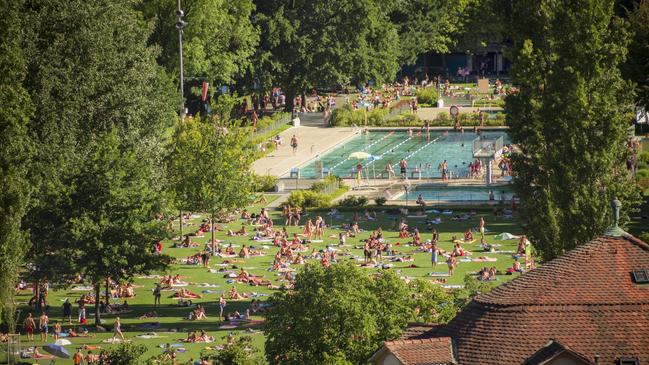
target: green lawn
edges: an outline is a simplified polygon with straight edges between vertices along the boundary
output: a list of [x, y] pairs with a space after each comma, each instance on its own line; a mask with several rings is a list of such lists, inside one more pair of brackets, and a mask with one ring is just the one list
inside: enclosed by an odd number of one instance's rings
[[[221, 343], [231, 330], [219, 328], [218, 315], [218, 293], [203, 294], [203, 298], [194, 301], [206, 306], [208, 320], [196, 321], [184, 320], [191, 309], [172, 306], [177, 302], [169, 297], [173, 292], [163, 291], [162, 307], [155, 310], [163, 316], [157, 319], [139, 320], [139, 315], [152, 310], [153, 297], [151, 291], [158, 280], [139, 278], [134, 284], [144, 286], [136, 289], [136, 297], [127, 300], [133, 309], [131, 313], [121, 315], [126, 336], [134, 342], [145, 344], [148, 348], [147, 357], [162, 353], [159, 345], [167, 343], [179, 343], [178, 339], [186, 337], [186, 330], [204, 329]], [[451, 237], [455, 235], [459, 236], [468, 228], [477, 226], [480, 214], [485, 215], [488, 231], [488, 242], [502, 244], [501, 250], [516, 250], [516, 241], [495, 241], [493, 235], [503, 232], [521, 234], [521, 229], [516, 219], [495, 218], [490, 210], [483, 210], [468, 221], [451, 221], [447, 215], [429, 214], [429, 218], [441, 216], [443, 223], [436, 226], [441, 235], [441, 247], [448, 251], [452, 248]], [[207, 288], [213, 290], [228, 290], [233, 284], [227, 284], [223, 274], [211, 273], [197, 266], [175, 264], [169, 269], [168, 274], [180, 274], [190, 285], [186, 288], [198, 294], [205, 289], [196, 285], [200, 283], [218, 284], [219, 288]], [[512, 265], [513, 259], [509, 254], [484, 254], [478, 252], [477, 244], [468, 245], [464, 248], [474, 251], [473, 257], [486, 256], [497, 258], [497, 262], [460, 262], [453, 277], [448, 278], [448, 284], [461, 284], [465, 273], [474, 272], [485, 266], [495, 266], [502, 271]], [[386, 232], [384, 236], [400, 253], [411, 254], [414, 248], [395, 244], [405, 242], [399, 239], [396, 232], [388, 231], [393, 218], [384, 213], [378, 213], [379, 220], [375, 222], [361, 222], [360, 226], [365, 231], [358, 237], [348, 240], [348, 245], [361, 245], [360, 240], [368, 236], [370, 231], [381, 226]], [[271, 266], [276, 248], [271, 246], [263, 257], [254, 257], [235, 264], [253, 274], [262, 275], [279, 285], [277, 273], [266, 271]], [[430, 279], [427, 273], [432, 272], [429, 253], [414, 253], [416, 268], [407, 268], [411, 263], [395, 263], [392, 269], [405, 277]], [[51, 307], [48, 312], [52, 320], [60, 320], [62, 303], [65, 297], [76, 301], [83, 292], [68, 290], [50, 291], [48, 303]], [[81, 344], [97, 345], [109, 348], [102, 340], [113, 336], [102, 332], [94, 338], [72, 338], [73, 345], [68, 347], [72, 353]], [[210, 344], [182, 344], [187, 352], [177, 354], [179, 361], [186, 361], [191, 358], [196, 359], [202, 349]], [[148, 332], [138, 325], [160, 321], [160, 327], [156, 331], [163, 338], [153, 339], [140, 339], [135, 336]], [[172, 241], [166, 241], [162, 252], [183, 259], [200, 249], [171, 248]], [[244, 244], [261, 247], [247, 237], [227, 237], [224, 232], [218, 232], [215, 237], [239, 246]], [[240, 284], [234, 284], [239, 292], [257, 293], [263, 296], [272, 294], [272, 290]], [[249, 300], [236, 302], [228, 301], [226, 311], [238, 310], [242, 312], [249, 307]], [[30, 300], [31, 292], [24, 291], [18, 296], [23, 316], [30, 310], [23, 304]], [[423, 239], [429, 239], [430, 233], [424, 229], [424, 220], [408, 218], [408, 223], [422, 228]], [[196, 215], [184, 232], [196, 230], [204, 216]], [[264, 335], [255, 331], [252, 335], [255, 345], [263, 349]], [[326, 238], [324, 243], [311, 245], [317, 249], [322, 249], [327, 244], [337, 244], [338, 239]], [[332, 222], [335, 227], [350, 219], [352, 213], [346, 212], [343, 219], [336, 219]], [[218, 269], [223, 259], [213, 258], [210, 263], [211, 268]], [[277, 212], [272, 212], [277, 227], [284, 223]], [[327, 228], [325, 237], [339, 233], [339, 229]], [[237, 337], [246, 334], [246, 328], [232, 330]], [[105, 323], [111, 329], [114, 316], [105, 316]], [[225, 226], [237, 230], [241, 224], [239, 220]], [[351, 254], [362, 257], [362, 250], [348, 248]], [[442, 261], [434, 271], [446, 272], [446, 266]], [[512, 276], [500, 275], [497, 283], [510, 280]], [[194, 239], [202, 244], [210, 238], [207, 232], [206, 237]], [[24, 347], [30, 344], [24, 334], [21, 338]], [[339, 256], [340, 260], [353, 260], [354, 256]], [[88, 307], [88, 319], [92, 323], [92, 307]], [[302, 228], [290, 227], [289, 232], [301, 232]], [[456, 208], [455, 214], [469, 211]], [[260, 209], [258, 205], [249, 209], [254, 212]], [[56, 363], [71, 363], [70, 359]], [[311, 212], [310, 217], [315, 217], [316, 212]], [[44, 364], [48, 362], [40, 359], [39, 363]], [[275, 196], [266, 196], [269, 201]], [[75, 304], [73, 316], [77, 313]], [[376, 269], [367, 269], [369, 273]], [[35, 345], [44, 345], [37, 341]]]

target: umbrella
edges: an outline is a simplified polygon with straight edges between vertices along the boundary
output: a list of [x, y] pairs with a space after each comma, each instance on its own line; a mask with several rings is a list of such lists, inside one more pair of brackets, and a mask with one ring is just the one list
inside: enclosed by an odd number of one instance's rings
[[370, 156], [371, 158], [371, 154], [368, 153], [363, 151], [358, 151], [350, 154], [349, 157], [351, 159], [364, 160], [369, 158]]
[[59, 339], [54, 342], [55, 345], [62, 346], [70, 345], [72, 344], [69, 340], [65, 339]]
[[62, 346], [55, 344], [48, 344], [42, 347], [47, 352], [57, 357], [64, 358], [70, 358], [70, 355], [66, 348]]

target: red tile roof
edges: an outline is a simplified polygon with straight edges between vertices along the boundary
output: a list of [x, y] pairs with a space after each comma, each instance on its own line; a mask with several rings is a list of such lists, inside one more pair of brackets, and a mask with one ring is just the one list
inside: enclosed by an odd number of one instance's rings
[[388, 341], [383, 344], [388, 350], [404, 364], [411, 365], [451, 365], [456, 363], [453, 357], [452, 348], [452, 340], [448, 337], [438, 337], [434, 338], [409, 340], [404, 340]]
[[[649, 284], [636, 284], [632, 279], [631, 272], [636, 269], [649, 269], [649, 245], [631, 236], [617, 237], [608, 236], [596, 239], [508, 283], [498, 287], [489, 293], [478, 296], [446, 326], [433, 329], [418, 337], [451, 337], [455, 346], [455, 353], [458, 363], [464, 365], [482, 365], [521, 364], [547, 344], [550, 339], [556, 340], [592, 361], [596, 355], [600, 355], [599, 364], [614, 364], [617, 357], [638, 357], [641, 364], [649, 363]], [[406, 357], [408, 349], [402, 349], [400, 353]]]

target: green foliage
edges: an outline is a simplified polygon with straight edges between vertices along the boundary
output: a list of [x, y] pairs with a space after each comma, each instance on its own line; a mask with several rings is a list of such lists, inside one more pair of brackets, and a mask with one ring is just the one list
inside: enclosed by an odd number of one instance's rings
[[522, 216], [526, 223], [526, 232], [545, 259], [551, 259], [601, 234], [612, 223], [610, 203], [615, 196], [623, 202], [622, 223], [628, 221], [628, 214], [639, 199], [636, 187], [625, 168], [626, 154], [625, 144], [628, 122], [632, 114], [633, 94], [629, 92], [629, 85], [622, 80], [618, 67], [624, 60], [629, 37], [621, 23], [613, 17], [613, 0], [594, 0], [547, 4], [532, 0], [516, 1], [513, 11], [514, 63], [512, 75], [519, 91], [506, 99], [507, 120], [512, 141], [520, 147], [521, 153], [513, 157], [513, 165], [516, 172], [515, 189], [522, 202]]
[[423, 88], [417, 91], [416, 97], [419, 104], [423, 104], [436, 105], [438, 100], [437, 101], [438, 98], [437, 91], [435, 87], [426, 87], [428, 88]]
[[475, 296], [480, 294], [487, 293], [493, 289], [492, 285], [487, 282], [477, 280], [477, 278], [469, 274], [464, 277], [464, 288], [456, 290], [454, 293], [455, 301], [455, 306], [459, 309], [457, 310], [464, 308]]
[[628, 14], [628, 20], [632, 34], [631, 42], [628, 47], [628, 56], [626, 61], [622, 66], [623, 76], [637, 85], [636, 89], [637, 95], [636, 100], [639, 105], [649, 107], [649, 47], [647, 46], [649, 43], [649, 1], [642, 1], [634, 2], [634, 6]]
[[2, 268], [0, 272], [0, 324], [6, 323], [12, 333], [15, 329], [13, 325], [14, 301], [14, 290], [18, 272], [28, 245], [27, 234], [22, 228], [21, 221], [26, 212], [31, 188], [27, 178], [29, 165], [32, 154], [31, 146], [26, 127], [32, 111], [32, 104], [29, 96], [22, 85], [27, 69], [21, 45], [25, 33], [20, 30], [24, 26], [18, 2], [7, 1], [0, 5], [3, 15], [0, 19], [0, 88], [0, 159], [0, 230], [0, 261]]
[[643, 168], [642, 169], [638, 169], [636, 173], [636, 178], [639, 180], [646, 178], [649, 178], [649, 169]]
[[345, 207], [362, 207], [366, 206], [368, 202], [368, 198], [364, 196], [360, 196], [350, 195], [342, 199], [339, 203], [339, 205]]
[[138, 365], [143, 364], [141, 357], [147, 350], [146, 345], [138, 345], [130, 343], [122, 343], [108, 351], [108, 356], [110, 359], [110, 365]]
[[[185, 75], [205, 80], [214, 86], [231, 83], [235, 76], [244, 74], [251, 64], [251, 58], [259, 41], [259, 32], [250, 19], [255, 7], [252, 0], [183, 0], [182, 5], [188, 25], [183, 30], [183, 44]], [[159, 60], [170, 74], [177, 75], [179, 67], [178, 46], [178, 33], [175, 27], [177, 6], [175, 1], [146, 0], [138, 7], [146, 20], [151, 21], [156, 25], [151, 37], [151, 42], [163, 48]]]
[[249, 201], [253, 187], [253, 183], [248, 170], [252, 160], [251, 156], [246, 150], [247, 140], [242, 130], [229, 124], [217, 124], [211, 120], [193, 118], [178, 126], [168, 163], [169, 167], [171, 185], [176, 197], [177, 204], [184, 210], [196, 210], [209, 212], [214, 214], [235, 209], [246, 205]]
[[332, 125], [337, 127], [352, 126], [354, 125], [359, 126], [369, 125], [374, 126], [381, 126], [388, 113], [388, 110], [380, 108], [367, 111], [362, 109], [360, 110], [353, 110], [351, 105], [344, 105], [343, 107], [337, 108], [332, 112], [331, 121]]
[[379, 206], [384, 206], [387, 201], [388, 200], [384, 197], [378, 197], [374, 199], [376, 205]]
[[379, 84], [394, 77], [398, 69], [398, 39], [397, 28], [390, 20], [385, 12], [383, 2], [375, 0], [333, 0], [329, 1], [297, 0], [290, 2], [257, 0], [256, 23], [261, 29], [261, 40], [257, 60], [257, 68], [256, 73], [266, 86], [276, 83], [283, 87], [287, 95], [287, 111], [292, 109], [293, 97], [314, 87], [326, 88], [354, 82], [362, 82], [372, 80]]
[[259, 175], [252, 172], [251, 178], [252, 176], [252, 184], [253, 188], [252, 188], [254, 192], [273, 192], [277, 183], [277, 177], [270, 175]]
[[297, 275], [295, 290], [275, 293], [269, 301], [272, 308], [267, 317], [265, 328], [267, 334], [266, 345], [266, 357], [271, 364], [328, 364], [327, 359], [335, 359], [334, 363], [345, 364], [349, 363], [364, 364], [373, 351], [379, 347], [382, 341], [397, 338], [409, 320], [413, 318], [414, 311], [409, 304], [409, 293], [407, 287], [392, 271], [378, 272], [374, 277], [369, 277], [366, 272], [350, 263], [346, 262], [325, 268], [320, 265], [307, 264]]
[[252, 346], [252, 338], [249, 336], [243, 336], [243, 337], [236, 339], [233, 343], [226, 345], [223, 350], [215, 351], [203, 351], [201, 354], [201, 358], [208, 359], [213, 365], [261, 365], [266, 363], [259, 353], [259, 350]]
[[312, 208], [316, 207], [321, 208], [325, 208], [331, 206], [332, 199], [332, 195], [310, 190], [295, 190], [291, 192], [289, 197], [288, 202], [291, 206], [295, 206], [303, 208]]
[[412, 304], [416, 312], [417, 322], [428, 323], [446, 323], [452, 319], [456, 314], [458, 309], [456, 305], [456, 297], [437, 285], [433, 285], [430, 281], [419, 279], [414, 281], [410, 284], [412, 295]]

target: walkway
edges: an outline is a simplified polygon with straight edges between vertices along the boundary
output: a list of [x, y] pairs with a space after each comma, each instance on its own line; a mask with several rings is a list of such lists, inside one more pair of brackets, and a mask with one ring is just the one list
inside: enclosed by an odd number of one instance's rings
[[[279, 148], [263, 158], [256, 161], [252, 164], [252, 169], [256, 174], [265, 175], [282, 176], [289, 173], [292, 167], [296, 167], [308, 161], [332, 148], [355, 135], [356, 131], [352, 128], [326, 128], [322, 126], [323, 117], [321, 113], [309, 113], [307, 114], [300, 114], [301, 123], [301, 127], [293, 127], [281, 133], [282, 144]], [[290, 140], [294, 134], [298, 140], [298, 152], [294, 155], [290, 146]]]

